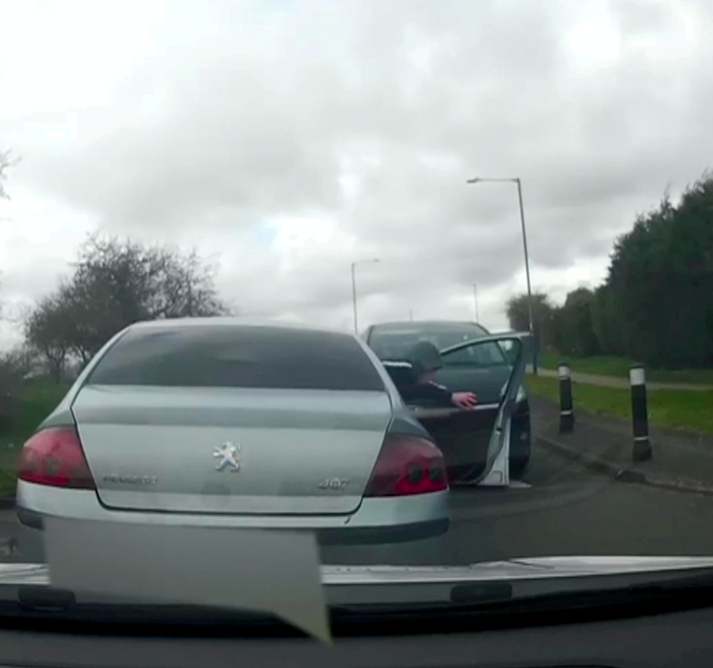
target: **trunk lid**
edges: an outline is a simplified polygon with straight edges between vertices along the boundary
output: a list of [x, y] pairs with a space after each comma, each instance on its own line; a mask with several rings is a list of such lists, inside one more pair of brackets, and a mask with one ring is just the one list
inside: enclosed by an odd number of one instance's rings
[[72, 408], [84, 450], [102, 503], [109, 508], [144, 511], [241, 514], [303, 515], [308, 514], [349, 514], [357, 509], [384, 440], [392, 412], [389, 398], [384, 392], [215, 388], [183, 388], [89, 385], [80, 390]]

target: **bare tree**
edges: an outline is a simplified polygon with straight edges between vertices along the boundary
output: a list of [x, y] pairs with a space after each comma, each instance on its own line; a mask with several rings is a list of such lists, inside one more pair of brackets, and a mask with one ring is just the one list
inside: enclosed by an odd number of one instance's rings
[[89, 237], [81, 249], [71, 278], [60, 285], [56, 293], [39, 305], [36, 317], [37, 330], [27, 329], [28, 338], [39, 347], [39, 332], [45, 332], [45, 320], [51, 316], [53, 325], [49, 330], [50, 339], [41, 340], [47, 359], [64, 360], [72, 352], [86, 363], [109, 338], [129, 324], [139, 321], [165, 318], [211, 316], [227, 314], [229, 310], [218, 296], [213, 283], [213, 270], [203, 262], [195, 251], [185, 254], [167, 246], [144, 246], [135, 242], [94, 234]]
[[[12, 159], [11, 152], [8, 150], [0, 150], [0, 199], [10, 199], [4, 186], [7, 177], [7, 173], [12, 164], [17, 161]], [[0, 318], [2, 315], [1, 311], [2, 307], [0, 304]]]
[[51, 368], [54, 379], [59, 383], [62, 379], [67, 357], [72, 347], [71, 339], [73, 327], [71, 320], [72, 314], [57, 295], [43, 299], [29, 316], [25, 326], [25, 334], [27, 343], [41, 353]]
[[[535, 334], [544, 350], [553, 343], [553, 321], [555, 309], [546, 294], [536, 291], [532, 296]], [[525, 331], [529, 329], [529, 298], [526, 293], [512, 296], [507, 302], [505, 311], [509, 322], [510, 328], [516, 331]]]

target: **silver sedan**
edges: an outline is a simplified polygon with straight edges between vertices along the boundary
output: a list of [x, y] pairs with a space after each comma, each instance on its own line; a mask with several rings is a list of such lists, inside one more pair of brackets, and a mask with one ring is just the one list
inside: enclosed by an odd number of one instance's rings
[[17, 513], [24, 530], [23, 543], [40, 545], [44, 516], [92, 520], [219, 527], [284, 528], [315, 531], [321, 544], [378, 543], [420, 539], [444, 533], [448, 527], [448, 486], [443, 456], [423, 427], [410, 416], [390, 378], [370, 349], [354, 335], [298, 327], [257, 323], [231, 318], [164, 320], [134, 324], [116, 335], [92, 360], [58, 406], [23, 446], [17, 491]]

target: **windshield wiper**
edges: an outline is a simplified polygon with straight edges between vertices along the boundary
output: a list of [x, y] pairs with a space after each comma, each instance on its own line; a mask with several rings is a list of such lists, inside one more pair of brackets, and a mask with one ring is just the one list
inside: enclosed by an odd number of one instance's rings
[[[630, 617], [713, 606], [713, 571], [697, 574], [680, 574], [651, 582], [600, 588], [585, 588], [556, 591], [554, 582], [550, 582], [550, 591], [532, 595], [518, 593], [518, 580], [454, 585], [450, 589], [450, 600], [436, 602], [341, 605], [330, 606], [330, 624], [335, 635], [365, 634], [428, 633], [442, 627], [454, 632], [506, 626], [526, 626]], [[0, 601], [0, 627], [22, 627], [51, 623], [52, 630], [76, 632], [76, 623], [86, 632], [112, 632], [136, 634], [171, 633], [191, 632], [214, 635], [235, 634], [247, 635], [300, 636], [304, 634], [272, 614], [250, 611], [218, 609], [200, 606], [93, 603], [78, 603], [72, 593], [41, 586], [20, 586], [15, 600]]]
[[[705, 557], [572, 557], [514, 558], [503, 562], [487, 562], [465, 566], [419, 567], [373, 566], [323, 566], [322, 578], [332, 620], [349, 624], [408, 621], [432, 619], [462, 619], [467, 626], [472, 620], [544, 613], [564, 613], [580, 610], [613, 610], [613, 606], [631, 609], [637, 605], [645, 608], [710, 606], [713, 601], [713, 559]], [[260, 611], [219, 609], [202, 606], [157, 604], [63, 591], [51, 586], [46, 566], [30, 565], [6, 565], [0, 593], [0, 617], [6, 625], [12, 623], [12, 618], [66, 620], [88, 622], [167, 623], [243, 625], [249, 627], [283, 625], [275, 616]]]
[[193, 605], [125, 603], [94, 603], [78, 602], [73, 592], [42, 586], [29, 585], [18, 587], [16, 599], [0, 600], [0, 625], [5, 627], [14, 623], [51, 620], [53, 624], [60, 622], [71, 624], [79, 622], [97, 627], [117, 627], [121, 625], [150, 625], [159, 627], [180, 625], [205, 627], [236, 626], [251, 630], [280, 628], [280, 632], [303, 634], [273, 614], [253, 610], [227, 609]]
[[569, 589], [562, 591], [553, 590], [545, 593], [517, 595], [517, 581], [456, 585], [452, 587], [450, 601], [417, 603], [338, 606], [332, 610], [345, 617], [374, 614], [389, 616], [398, 615], [418, 616], [424, 614], [431, 615], [484, 615], [525, 613], [585, 609], [616, 605], [651, 603], [680, 603], [685, 607], [700, 604], [713, 607], [713, 571], [695, 575], [685, 574], [646, 583], [626, 584], [615, 587]]

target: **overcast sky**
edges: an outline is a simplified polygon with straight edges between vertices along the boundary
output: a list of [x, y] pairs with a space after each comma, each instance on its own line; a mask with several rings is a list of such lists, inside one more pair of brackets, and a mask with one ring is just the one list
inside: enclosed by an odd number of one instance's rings
[[[0, 145], [21, 157], [5, 185], [13, 200], [0, 202], [2, 298], [13, 313], [54, 288], [88, 231], [99, 229], [140, 239], [196, 247], [218, 266], [218, 289], [245, 315], [297, 318], [339, 327], [352, 328], [350, 263], [379, 257], [380, 263], [357, 266], [360, 326], [381, 320], [435, 317], [473, 319], [473, 283], [478, 283], [480, 320], [493, 329], [505, 328], [504, 305], [509, 296], [526, 289], [516, 187], [512, 184], [465, 185], [470, 176], [522, 178], [533, 286], [561, 300], [569, 289], [601, 281], [614, 238], [630, 227], [637, 213], [655, 204], [668, 186], [674, 194], [708, 168], [713, 144], [713, 41], [713, 3], [702, 1], [444, 0], [200, 0], [83, 1], [0, 0]], [[5, 322], [0, 332], [5, 343], [12, 338], [13, 326]]]

